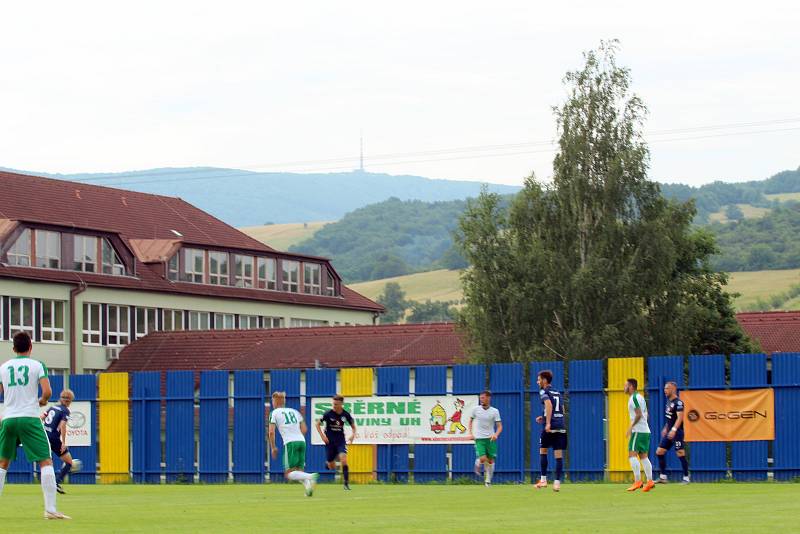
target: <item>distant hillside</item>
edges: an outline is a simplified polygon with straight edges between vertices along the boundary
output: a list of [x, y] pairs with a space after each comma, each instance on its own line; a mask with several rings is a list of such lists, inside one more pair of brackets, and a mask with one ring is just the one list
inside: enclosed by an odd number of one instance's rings
[[[165, 168], [110, 174], [52, 174], [24, 171], [13, 171], [90, 183], [182, 198], [234, 226], [248, 226], [261, 225], [266, 222], [283, 223], [337, 220], [352, 210], [393, 197], [403, 200], [445, 201], [477, 196], [483, 184], [475, 182], [430, 179], [417, 176], [380, 174], [359, 171], [323, 174], [265, 173], [219, 168]], [[520, 187], [488, 184], [489, 191], [505, 194], [518, 191]]]
[[274, 224], [239, 228], [239, 230], [277, 250], [287, 250], [292, 246], [310, 238], [320, 229], [330, 222], [310, 222], [308, 223], [296, 223]]

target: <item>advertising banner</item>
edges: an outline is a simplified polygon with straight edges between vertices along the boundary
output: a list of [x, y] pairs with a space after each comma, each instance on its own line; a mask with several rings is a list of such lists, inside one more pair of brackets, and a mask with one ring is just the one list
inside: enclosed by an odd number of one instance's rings
[[[91, 402], [85, 401], [73, 401], [70, 406], [70, 417], [67, 423], [67, 433], [66, 442], [68, 447], [79, 446], [91, 446], [92, 442], [91, 429], [92, 431]], [[57, 403], [50, 403], [45, 407], [41, 407], [41, 412], [45, 413], [49, 407]], [[4, 410], [4, 405], [0, 403], [0, 421], [2, 418]]]
[[766, 440], [773, 440], [775, 435], [774, 422], [774, 391], [769, 388], [743, 390], [702, 390], [682, 392], [681, 397], [685, 406], [685, 442], [712, 442]]
[[[347, 397], [343, 407], [352, 414], [357, 428], [354, 444], [468, 444], [473, 442], [467, 438], [470, 417], [473, 409], [478, 405], [478, 395], [443, 395], [439, 396], [397, 396]], [[312, 437], [312, 445], [322, 445], [323, 441], [314, 427], [314, 422], [333, 406], [330, 398], [313, 398], [308, 423]], [[349, 439], [350, 429], [346, 428], [346, 433]]]

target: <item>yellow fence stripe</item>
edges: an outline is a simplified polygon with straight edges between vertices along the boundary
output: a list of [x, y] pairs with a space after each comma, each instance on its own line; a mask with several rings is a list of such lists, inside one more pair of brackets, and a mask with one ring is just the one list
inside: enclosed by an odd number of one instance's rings
[[626, 432], [630, 425], [630, 420], [627, 406], [629, 398], [624, 392], [624, 386], [627, 379], [632, 377], [638, 380], [640, 394], [645, 391], [644, 375], [644, 358], [610, 358], [608, 362], [608, 459], [609, 480], [616, 482], [622, 482], [632, 478], [632, 474], [628, 457]]
[[[375, 445], [360, 445], [354, 444], [348, 447], [348, 461], [351, 481], [358, 483], [365, 483], [375, 479], [375, 470], [377, 450]], [[373, 392], [373, 368], [348, 368], [340, 370], [340, 375], [342, 394], [346, 398], [350, 396], [371, 396]]]
[[112, 483], [129, 482], [129, 404], [128, 373], [100, 373], [99, 378], [99, 394], [98, 398], [99, 412], [99, 437], [98, 442], [100, 483]]

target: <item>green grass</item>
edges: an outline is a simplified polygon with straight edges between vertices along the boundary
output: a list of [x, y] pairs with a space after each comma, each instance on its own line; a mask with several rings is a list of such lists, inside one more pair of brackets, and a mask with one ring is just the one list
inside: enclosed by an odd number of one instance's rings
[[800, 201], [800, 192], [791, 192], [789, 193], [785, 193], [767, 194], [763, 195], [768, 199], [771, 200], [777, 200], [782, 202], [792, 200], [796, 201]]
[[55, 532], [289, 532], [403, 533], [532, 532], [545, 527], [555, 532], [637, 532], [666, 529], [682, 532], [751, 532], [790, 531], [797, 528], [800, 484], [756, 483], [661, 485], [650, 493], [626, 493], [624, 484], [563, 484], [561, 493], [535, 489], [530, 485], [496, 485], [489, 489], [476, 485], [378, 485], [356, 486], [347, 494], [337, 485], [319, 485], [313, 498], [305, 498], [300, 484], [151, 486], [139, 485], [67, 485], [68, 494], [58, 498], [59, 509], [74, 519], [53, 524], [42, 520], [42, 496], [38, 485], [7, 485], [1, 500], [6, 532], [34, 532], [48, 528]]
[[[741, 293], [741, 297], [734, 302], [738, 310], [745, 309], [759, 298], [766, 300], [771, 296], [781, 293], [787, 290], [793, 285], [800, 283], [800, 269], [791, 269], [787, 270], [774, 270], [731, 273], [728, 287], [728, 291]], [[793, 305], [791, 300], [784, 305], [783, 309], [798, 309], [795, 307], [787, 307]]]
[[382, 293], [386, 282], [397, 282], [406, 293], [406, 298], [419, 301], [424, 301], [429, 299], [433, 301], [458, 301], [463, 297], [459, 277], [459, 271], [449, 270], [438, 270], [354, 284], [347, 284], [354, 290], [368, 297], [373, 299]]
[[[758, 207], [748, 204], [735, 204], [741, 209], [745, 219], [761, 218], [768, 214], [772, 210], [769, 208]], [[725, 223], [729, 221], [725, 215], [726, 207], [719, 211], [709, 215], [709, 222], [718, 222]]]
[[238, 228], [239, 230], [259, 241], [277, 250], [286, 250], [291, 246], [310, 238], [320, 229], [329, 222], [310, 222], [308, 223], [292, 223]]

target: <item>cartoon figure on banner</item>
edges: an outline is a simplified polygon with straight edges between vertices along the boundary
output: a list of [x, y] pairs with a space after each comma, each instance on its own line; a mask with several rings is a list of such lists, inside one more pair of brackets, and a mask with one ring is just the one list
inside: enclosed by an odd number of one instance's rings
[[441, 405], [438, 399], [436, 405], [431, 409], [431, 413], [430, 420], [431, 431], [437, 434], [442, 433], [445, 429], [445, 425], [447, 421], [447, 414], [445, 409]]
[[466, 427], [462, 423], [462, 418], [463, 410], [466, 402], [460, 399], [456, 399], [454, 403], [455, 411], [452, 416], [448, 419], [451, 423], [448, 433], [453, 435], [457, 430], [462, 434], [466, 432]]

